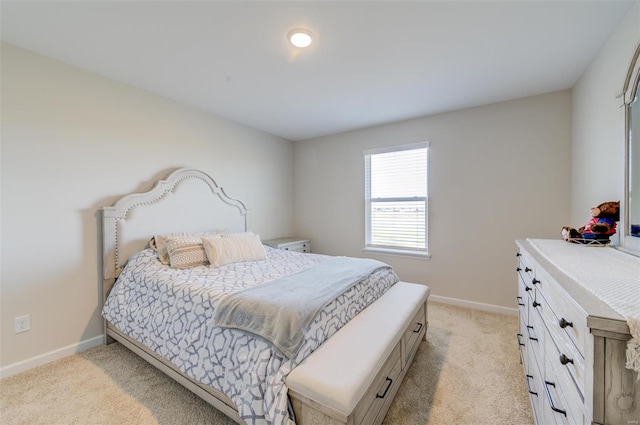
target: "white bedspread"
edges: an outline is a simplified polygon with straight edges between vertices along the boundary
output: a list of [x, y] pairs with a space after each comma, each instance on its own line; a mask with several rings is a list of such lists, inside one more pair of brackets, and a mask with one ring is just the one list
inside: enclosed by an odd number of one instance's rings
[[639, 373], [638, 377], [640, 381], [640, 258], [622, 252], [612, 248], [572, 244], [558, 240], [529, 239], [532, 245], [548, 260], [564, 273], [607, 304], [626, 319], [633, 338], [628, 342], [627, 355], [627, 368], [634, 370]]
[[291, 370], [335, 332], [398, 281], [397, 275], [387, 269], [381, 269], [351, 288], [321, 310], [305, 332], [305, 341], [295, 357], [289, 360], [281, 357], [269, 343], [237, 330], [217, 328], [213, 324], [214, 312], [221, 298], [227, 293], [234, 292], [301, 271], [326, 261], [330, 257], [314, 254], [303, 254], [267, 248], [267, 260], [233, 264], [218, 268], [200, 267], [178, 271], [161, 264], [153, 250], [147, 249], [133, 255], [112, 290], [103, 309], [103, 316], [118, 329], [169, 360], [187, 375], [226, 394], [237, 406], [241, 418], [248, 424], [294, 424], [289, 417], [287, 391], [284, 381]]

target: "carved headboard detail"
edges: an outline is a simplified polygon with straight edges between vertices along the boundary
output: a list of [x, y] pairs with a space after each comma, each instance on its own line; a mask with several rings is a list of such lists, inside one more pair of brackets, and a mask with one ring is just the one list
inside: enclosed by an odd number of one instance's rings
[[207, 174], [196, 169], [182, 168], [173, 172], [164, 180], [158, 181], [149, 192], [129, 194], [118, 200], [113, 206], [102, 208], [103, 253], [103, 280], [105, 297], [122, 270], [129, 256], [145, 247], [151, 237], [156, 234], [176, 232], [195, 232], [215, 230], [226, 230], [230, 232], [241, 232], [247, 230], [247, 209], [241, 201], [229, 197], [221, 187]]

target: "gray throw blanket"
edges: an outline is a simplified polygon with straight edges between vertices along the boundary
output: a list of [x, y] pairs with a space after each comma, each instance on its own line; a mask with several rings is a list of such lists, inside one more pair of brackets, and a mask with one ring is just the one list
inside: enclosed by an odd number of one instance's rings
[[391, 267], [386, 264], [375, 260], [344, 257], [335, 257], [327, 261], [304, 271], [228, 295], [222, 299], [215, 313], [214, 318], [216, 326], [243, 330], [270, 341], [279, 352], [288, 358], [294, 357], [302, 344], [304, 332], [319, 311], [337, 297], [378, 269]]

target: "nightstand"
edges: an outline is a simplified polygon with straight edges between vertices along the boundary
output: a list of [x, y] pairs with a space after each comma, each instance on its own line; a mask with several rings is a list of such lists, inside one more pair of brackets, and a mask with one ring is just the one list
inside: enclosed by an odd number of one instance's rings
[[262, 241], [266, 245], [278, 249], [279, 249], [297, 252], [301, 252], [310, 253], [311, 249], [310, 239], [301, 238], [297, 237], [285, 237], [281, 238], [273, 239]]

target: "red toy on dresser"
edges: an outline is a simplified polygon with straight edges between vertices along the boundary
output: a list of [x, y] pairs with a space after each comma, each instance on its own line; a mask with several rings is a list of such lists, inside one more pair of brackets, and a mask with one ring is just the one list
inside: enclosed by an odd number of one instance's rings
[[592, 241], [600, 241], [608, 244], [610, 236], [616, 233], [616, 223], [620, 218], [619, 208], [620, 202], [609, 201], [601, 204], [591, 209], [591, 220], [584, 226], [578, 229], [567, 227], [562, 227], [562, 237], [565, 241], [577, 243], [588, 243]]

